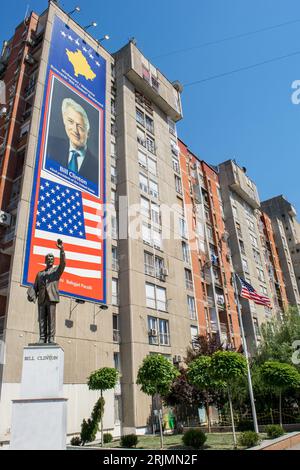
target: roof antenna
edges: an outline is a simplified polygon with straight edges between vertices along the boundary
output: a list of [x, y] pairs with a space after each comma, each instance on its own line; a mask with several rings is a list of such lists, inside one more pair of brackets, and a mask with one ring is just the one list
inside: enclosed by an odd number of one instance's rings
[[24, 18], [24, 24], [26, 24], [27, 17], [28, 17], [30, 6], [30, 4], [27, 4]]

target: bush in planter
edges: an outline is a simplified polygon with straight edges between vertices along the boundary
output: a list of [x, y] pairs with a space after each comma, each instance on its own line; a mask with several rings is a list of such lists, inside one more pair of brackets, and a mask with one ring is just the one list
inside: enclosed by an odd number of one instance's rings
[[254, 429], [253, 422], [247, 419], [241, 419], [238, 423], [237, 427], [237, 431], [242, 432], [249, 431], [253, 431]]
[[81, 446], [82, 442], [80, 437], [79, 436], [75, 436], [71, 438], [70, 444], [73, 446]]
[[200, 449], [206, 441], [207, 437], [204, 432], [199, 429], [191, 429], [187, 431], [183, 435], [182, 439], [185, 446], [191, 447], [195, 449]]
[[266, 425], [266, 430], [268, 438], [273, 439], [277, 438], [283, 435], [284, 433], [284, 429], [279, 425], [268, 425], [267, 427]]
[[253, 431], [244, 431], [239, 437], [239, 445], [247, 448], [255, 446], [259, 443], [260, 439], [260, 435]]
[[128, 434], [130, 435], [125, 435], [121, 437], [121, 447], [131, 448], [136, 446], [138, 442], [138, 436], [134, 434]]
[[105, 433], [103, 436], [103, 438], [104, 444], [109, 443], [113, 441], [113, 437], [112, 434], [108, 433]]

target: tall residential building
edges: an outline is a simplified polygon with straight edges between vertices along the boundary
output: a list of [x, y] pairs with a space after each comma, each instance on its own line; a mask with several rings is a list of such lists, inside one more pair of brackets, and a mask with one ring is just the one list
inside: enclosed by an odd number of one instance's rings
[[260, 226], [261, 238], [261, 242], [264, 249], [264, 258], [269, 275], [270, 288], [273, 293], [273, 300], [277, 315], [280, 319], [282, 312], [287, 310], [289, 303], [288, 301], [286, 288], [275, 239], [271, 221], [269, 217], [263, 211], [261, 214]]
[[[0, 333], [6, 349], [5, 362], [0, 371], [0, 441], [10, 440], [11, 400], [19, 398], [23, 348], [38, 339], [38, 309], [27, 301], [25, 276], [32, 258], [43, 270], [43, 261], [50, 242], [55, 246], [51, 223], [44, 227], [43, 243], [35, 245], [29, 259], [27, 255], [31, 240], [41, 237], [41, 225], [45, 224], [42, 209], [58, 224], [59, 218], [54, 213], [52, 191], [60, 193], [62, 185], [70, 189], [73, 197], [80, 197], [72, 188], [85, 180], [76, 176], [82, 165], [82, 161], [73, 166], [74, 149], [69, 148], [71, 160], [57, 170], [62, 182], [53, 187], [53, 168], [37, 166], [41, 142], [39, 128], [51, 111], [43, 97], [50, 74], [48, 60], [57, 53], [58, 60], [67, 63], [66, 67], [51, 69], [58, 82], [68, 83], [66, 95], [61, 95], [56, 90], [65, 90], [54, 85], [52, 99], [69, 98], [63, 106], [69, 106], [75, 87], [81, 104], [93, 116], [95, 106], [104, 109], [105, 146], [100, 142], [106, 162], [101, 188], [105, 188], [110, 216], [107, 232], [106, 250], [100, 257], [98, 250], [105, 245], [98, 242], [101, 209], [93, 197], [85, 192], [82, 201], [86, 226], [86, 240], [76, 224], [66, 219], [69, 234], [60, 226], [66, 249], [67, 267], [62, 280], [63, 291], [57, 313], [56, 339], [65, 352], [64, 393], [68, 401], [68, 435], [78, 433], [83, 419], [90, 415], [98, 393], [87, 390], [87, 378], [91, 372], [105, 366], [114, 367], [121, 371], [120, 382], [114, 390], [105, 393], [104, 429], [117, 435], [130, 432], [144, 433], [148, 428], [152, 404], [136, 384], [137, 371], [144, 357], [153, 353], [163, 354], [173, 362], [179, 363], [195, 335], [205, 330], [204, 305], [197, 311], [195, 279], [184, 258], [183, 244], [188, 243], [186, 215], [180, 168], [176, 123], [182, 116], [179, 82], [172, 83], [143, 56], [132, 41], [114, 55], [110, 54], [54, 2], [50, 0], [48, 9], [40, 16], [33, 13], [18, 26], [12, 38], [5, 44], [0, 61], [0, 78], [6, 85], [6, 113], [2, 108], [0, 124], [1, 153], [0, 182], [0, 244]], [[220, 327], [237, 346], [239, 337], [231, 289], [220, 288], [218, 302], [220, 306], [222, 294], [229, 309], [220, 309]], [[101, 298], [101, 292], [81, 280], [79, 275], [102, 279], [95, 263], [102, 264], [107, 293], [105, 306], [90, 299]], [[39, 200], [32, 198], [40, 170], [52, 189], [44, 194], [50, 201], [33, 215], [32, 209], [42, 201], [44, 186], [39, 186]], [[52, 123], [55, 135], [59, 135], [67, 126], [59, 109]], [[99, 74], [106, 85], [100, 103], [94, 98], [101, 88], [92, 86]], [[79, 113], [85, 124], [77, 124], [76, 136], [87, 130], [86, 115], [78, 106], [72, 110]], [[80, 243], [80, 254], [70, 252], [70, 239], [74, 240], [74, 229]], [[94, 117], [89, 123], [94, 147], [97, 135]], [[60, 47], [53, 49], [53, 30], [60, 36]], [[86, 297], [75, 293], [78, 289], [90, 289]], [[210, 319], [207, 327], [211, 331], [215, 318]], [[77, 266], [86, 261], [85, 270]], [[50, 157], [45, 154], [45, 166]], [[87, 189], [95, 191], [91, 183]], [[88, 177], [92, 181], [96, 172]], [[219, 282], [225, 283], [224, 275]], [[69, 203], [72, 212], [71, 196]]]
[[268, 215], [271, 220], [275, 238], [276, 245], [282, 268], [287, 291], [288, 298], [291, 305], [300, 305], [300, 225], [296, 218], [297, 214], [295, 209], [290, 202], [281, 195], [262, 202], [261, 206], [264, 212]]
[[188, 227], [188, 240], [182, 241], [182, 250], [185, 263], [185, 276], [189, 275], [193, 279], [195, 291], [195, 296], [200, 332], [202, 334], [218, 335], [223, 344], [238, 349], [241, 343], [239, 324], [232, 280], [233, 269], [227, 239], [228, 235], [225, 229], [224, 213], [218, 174], [215, 169], [197, 157], [183, 142], [179, 140], [180, 156], [180, 168], [174, 163], [175, 179], [179, 177], [181, 171], [182, 187], [179, 192], [183, 193]]
[[[251, 284], [257, 292], [270, 298], [273, 308], [257, 305], [253, 301], [242, 299], [243, 320], [247, 342], [251, 351], [255, 350], [261, 340], [260, 325], [278, 314], [278, 305], [274, 293], [276, 288], [274, 279], [269, 270], [270, 262], [266, 263], [266, 243], [261, 224], [260, 202], [258, 192], [254, 183], [246, 174], [246, 169], [239, 167], [235, 161], [229, 160], [218, 165], [222, 198], [223, 202], [226, 228], [229, 234], [229, 242], [233, 264], [237, 274]], [[281, 285], [283, 290], [285, 286]]]

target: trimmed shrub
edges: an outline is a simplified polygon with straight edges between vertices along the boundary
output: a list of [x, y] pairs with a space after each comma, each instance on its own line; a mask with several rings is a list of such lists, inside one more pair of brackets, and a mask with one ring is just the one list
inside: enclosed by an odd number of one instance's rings
[[279, 437], [283, 435], [284, 433], [284, 429], [279, 425], [267, 425], [266, 428], [267, 435], [269, 439], [274, 439]]
[[96, 435], [99, 430], [99, 424], [103, 415], [104, 409], [104, 400], [101, 396], [96, 403], [93, 409], [91, 417], [87, 420], [84, 419], [81, 426], [81, 436], [80, 434], [82, 445], [84, 445], [89, 442], [93, 442], [96, 438]]
[[237, 430], [238, 432], [253, 431], [254, 429], [253, 422], [249, 420], [245, 419], [241, 419], [238, 423], [237, 426]]
[[138, 436], [134, 434], [128, 434], [130, 435], [126, 435], [122, 436], [120, 441], [121, 443], [121, 447], [129, 448], [136, 447], [136, 446], [138, 442]]
[[247, 447], [247, 448], [255, 446], [259, 443], [260, 439], [260, 435], [253, 431], [244, 431], [239, 437], [238, 441], [240, 446]]
[[81, 446], [82, 442], [80, 437], [79, 436], [75, 436], [71, 438], [70, 444], [73, 446]]
[[191, 447], [194, 449], [200, 449], [204, 444], [207, 438], [207, 437], [203, 431], [199, 429], [190, 429], [183, 434], [182, 440], [185, 446]]
[[112, 442], [113, 438], [112, 434], [108, 433], [104, 433], [103, 436], [103, 440], [104, 444]]

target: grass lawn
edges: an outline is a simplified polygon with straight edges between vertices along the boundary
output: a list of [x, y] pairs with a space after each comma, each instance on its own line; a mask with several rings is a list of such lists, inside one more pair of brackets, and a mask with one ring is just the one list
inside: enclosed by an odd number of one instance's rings
[[[207, 435], [207, 440], [204, 446], [204, 450], [233, 450], [233, 438], [232, 433], [211, 433]], [[136, 449], [160, 449], [160, 440], [159, 436], [147, 435], [149, 436], [139, 436], [139, 440]], [[182, 442], [182, 435], [168, 435], [164, 437], [164, 449], [168, 450], [177, 449], [186, 449]], [[105, 445], [104, 447], [109, 448], [120, 448], [120, 441], [118, 440], [111, 443]], [[239, 449], [243, 449], [241, 446]]]

